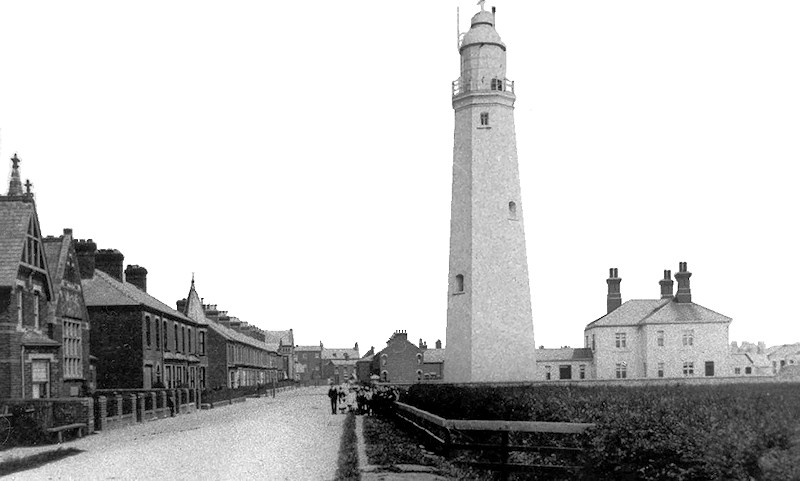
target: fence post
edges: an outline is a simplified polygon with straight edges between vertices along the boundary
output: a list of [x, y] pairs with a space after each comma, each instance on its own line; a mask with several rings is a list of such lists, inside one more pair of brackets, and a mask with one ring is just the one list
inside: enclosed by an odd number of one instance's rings
[[131, 403], [131, 411], [132, 417], [134, 422], [138, 422], [138, 417], [137, 394], [130, 394], [128, 397]]
[[444, 444], [442, 450], [443, 457], [449, 459], [451, 452], [451, 445], [452, 441], [450, 428], [445, 426], [444, 439]]
[[507, 481], [509, 473], [507, 464], [509, 459], [509, 432], [504, 430], [501, 434], [501, 479], [503, 481]]
[[137, 412], [137, 418], [138, 422], [143, 422], [146, 420], [145, 415], [145, 393], [137, 393], [136, 395], [138, 407]]
[[97, 416], [95, 420], [95, 429], [102, 431], [106, 425], [107, 407], [107, 398], [104, 396], [97, 396]]
[[116, 405], [116, 416], [115, 416], [118, 420], [122, 420], [123, 410], [123, 399], [121, 394], [117, 394], [115, 397]]
[[156, 392], [151, 391], [150, 393], [151, 399], [151, 409], [152, 415], [151, 419], [157, 418], [157, 401], [156, 403], [157, 397]]

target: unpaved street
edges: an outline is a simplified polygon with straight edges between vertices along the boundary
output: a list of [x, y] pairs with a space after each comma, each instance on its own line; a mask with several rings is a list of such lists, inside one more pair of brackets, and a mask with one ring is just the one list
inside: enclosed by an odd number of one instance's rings
[[[330, 415], [326, 386], [279, 393], [276, 398], [248, 399], [246, 402], [109, 431], [65, 443], [62, 447], [72, 447], [86, 451], [42, 467], [11, 475], [14, 479], [232, 479], [289, 480], [329, 480], [334, 478], [344, 415]], [[13, 449], [3, 455], [23, 456], [45, 450], [44, 448]]]

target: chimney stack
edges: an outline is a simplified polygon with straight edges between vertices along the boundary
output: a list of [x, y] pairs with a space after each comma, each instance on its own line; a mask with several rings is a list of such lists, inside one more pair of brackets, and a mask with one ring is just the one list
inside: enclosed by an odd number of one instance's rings
[[674, 297], [673, 292], [673, 287], [674, 283], [671, 277], [671, 270], [664, 270], [664, 278], [659, 281], [661, 288], [661, 299], [671, 299]]
[[607, 280], [608, 287], [607, 304], [607, 313], [610, 313], [622, 305], [620, 287], [621, 280], [618, 276], [618, 268], [609, 268], [609, 277]]
[[86, 240], [80, 239], [82, 240], [74, 240], [73, 243], [78, 259], [81, 279], [91, 279], [94, 275], [97, 246], [91, 239]]
[[140, 289], [146, 293], [146, 284], [147, 270], [143, 267], [136, 265], [128, 265], [125, 271], [125, 278], [126, 282], [132, 284]]
[[186, 308], [188, 301], [186, 298], [176, 301], [176, 310], [184, 314], [186, 314]]
[[123, 282], [123, 270], [122, 268], [124, 257], [121, 252], [115, 249], [99, 249], [95, 256], [96, 269], [104, 272], [121, 282]]
[[441, 340], [437, 340], [435, 344], [437, 350], [442, 348], [442, 345]]
[[675, 298], [676, 302], [681, 303], [691, 303], [692, 301], [691, 297], [690, 280], [691, 274], [688, 270], [686, 262], [679, 262], [679, 272], [675, 274], [675, 277], [678, 282], [678, 289]]

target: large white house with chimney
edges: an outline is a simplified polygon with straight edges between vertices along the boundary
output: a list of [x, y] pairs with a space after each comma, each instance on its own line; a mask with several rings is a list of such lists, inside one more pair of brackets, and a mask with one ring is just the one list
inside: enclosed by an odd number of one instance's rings
[[673, 282], [670, 271], [664, 271], [664, 278], [660, 281], [661, 299], [630, 300], [623, 303], [621, 299], [620, 280], [617, 269], [611, 268], [608, 280], [607, 314], [587, 325], [584, 332], [585, 349], [590, 349], [592, 361], [587, 366], [587, 379], [665, 378], [730, 376], [734, 375], [730, 360], [730, 354], [728, 330], [731, 318], [692, 302], [690, 283], [691, 274], [685, 262], [681, 262], [675, 278], [678, 282], [677, 294], [673, 294]]

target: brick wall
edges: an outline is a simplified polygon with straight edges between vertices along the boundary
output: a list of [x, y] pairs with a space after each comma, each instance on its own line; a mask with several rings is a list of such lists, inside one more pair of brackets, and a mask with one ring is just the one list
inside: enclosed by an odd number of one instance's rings
[[91, 326], [91, 353], [98, 358], [97, 365], [97, 388], [139, 388], [143, 387], [142, 335], [141, 310], [137, 308], [133, 309], [118, 307], [89, 307]]

